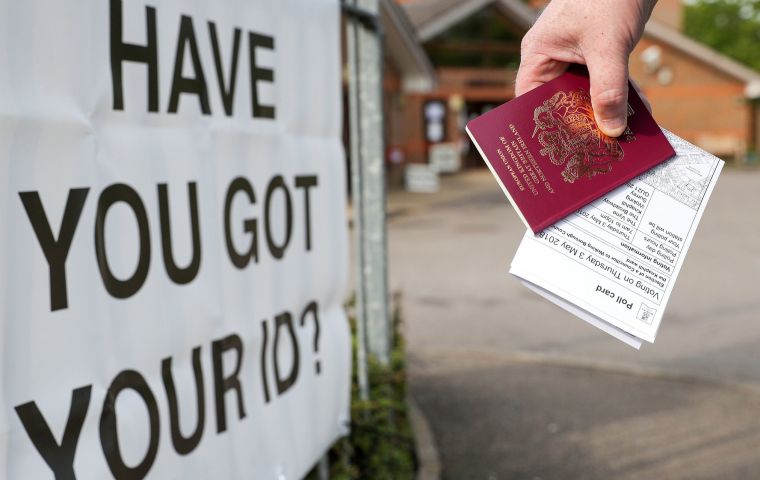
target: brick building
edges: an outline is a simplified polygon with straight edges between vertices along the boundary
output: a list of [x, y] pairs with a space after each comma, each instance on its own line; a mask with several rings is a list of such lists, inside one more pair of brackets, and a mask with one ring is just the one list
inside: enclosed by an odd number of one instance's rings
[[[394, 126], [388, 137], [389, 146], [404, 152], [405, 162], [427, 163], [431, 146], [442, 141], [461, 146], [465, 165], [481, 165], [476, 152], [470, 151], [462, 128], [468, 119], [514, 97], [513, 84], [519, 60], [519, 41], [535, 19], [543, 1], [537, 0], [529, 4], [519, 0], [397, 0], [404, 10], [419, 42], [435, 69], [435, 81], [427, 90], [407, 93], [391, 111], [391, 122]], [[721, 157], [743, 161], [747, 150], [756, 148], [758, 137], [758, 107], [752, 97], [760, 96], [760, 74], [681, 34], [681, 0], [660, 0], [639, 44], [631, 55], [630, 72], [652, 104], [655, 119], [666, 128]]]
[[760, 74], [728, 58], [681, 34], [676, 30], [655, 20], [648, 23], [643, 38], [632, 53], [629, 65], [630, 73], [651, 103], [654, 116], [661, 125], [693, 143], [721, 157], [742, 162], [748, 150], [756, 148], [758, 137], [757, 118], [758, 112], [757, 103], [753, 98], [760, 83]]

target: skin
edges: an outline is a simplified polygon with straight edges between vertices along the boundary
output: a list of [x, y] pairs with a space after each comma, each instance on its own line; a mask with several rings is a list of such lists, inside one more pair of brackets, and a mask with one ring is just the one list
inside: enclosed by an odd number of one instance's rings
[[571, 63], [586, 65], [590, 75], [592, 104], [597, 123], [602, 131], [609, 136], [618, 137], [626, 128], [626, 107], [628, 95], [628, 61], [631, 51], [641, 37], [644, 27], [657, 0], [551, 0], [535, 24], [523, 38], [521, 52], [521, 61], [516, 80], [515, 93], [520, 95], [561, 75]]

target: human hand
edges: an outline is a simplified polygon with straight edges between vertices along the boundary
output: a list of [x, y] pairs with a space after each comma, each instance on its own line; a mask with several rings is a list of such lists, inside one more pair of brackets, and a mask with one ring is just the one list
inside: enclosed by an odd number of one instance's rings
[[596, 121], [603, 133], [612, 137], [620, 136], [625, 130], [628, 92], [628, 61], [631, 51], [642, 35], [644, 27], [657, 0], [552, 0], [534, 25], [523, 38], [521, 52], [521, 61], [516, 80], [515, 93], [521, 95], [561, 75], [570, 64], [585, 64], [589, 71], [591, 87], [590, 92]]

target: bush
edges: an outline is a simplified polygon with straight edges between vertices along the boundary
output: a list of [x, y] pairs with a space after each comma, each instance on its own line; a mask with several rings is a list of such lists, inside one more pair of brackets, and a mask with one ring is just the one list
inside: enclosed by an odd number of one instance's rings
[[[367, 402], [360, 399], [356, 360], [354, 361], [352, 377], [351, 424], [351, 433], [336, 443], [329, 452], [331, 480], [401, 480], [414, 478], [416, 470], [413, 437], [409, 420], [406, 399], [406, 381], [404, 343], [400, 330], [401, 316], [397, 294], [395, 296], [393, 317], [393, 340], [390, 364], [386, 368], [374, 358], [368, 355], [368, 373], [370, 388], [370, 398]], [[356, 358], [356, 320], [354, 315], [350, 315], [353, 343], [354, 360]], [[317, 474], [313, 471], [308, 478], [316, 480]]]

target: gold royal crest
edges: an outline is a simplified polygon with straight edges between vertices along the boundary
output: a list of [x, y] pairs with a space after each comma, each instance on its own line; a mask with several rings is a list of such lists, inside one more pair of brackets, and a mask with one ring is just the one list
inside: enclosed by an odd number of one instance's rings
[[[579, 89], [569, 92], [559, 91], [534, 110], [535, 129], [533, 133], [534, 138], [538, 133], [538, 140], [543, 147], [540, 151], [541, 155], [548, 156], [554, 165], [566, 165], [561, 177], [570, 184], [582, 177], [590, 178], [596, 175], [610, 172], [615, 162], [622, 161], [624, 154], [618, 140], [607, 136], [600, 131], [595, 121], [589, 93]], [[630, 142], [636, 140], [630, 129], [626, 128], [622, 136], [623, 141]], [[629, 118], [634, 112], [629, 104], [628, 109]]]

